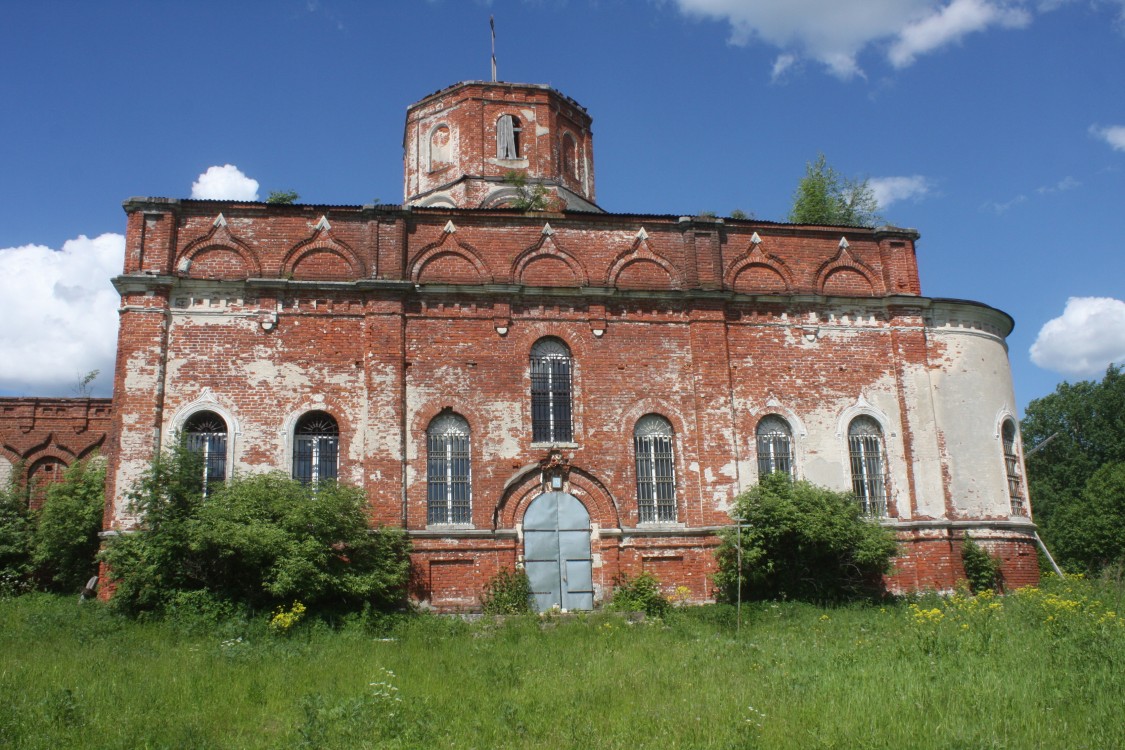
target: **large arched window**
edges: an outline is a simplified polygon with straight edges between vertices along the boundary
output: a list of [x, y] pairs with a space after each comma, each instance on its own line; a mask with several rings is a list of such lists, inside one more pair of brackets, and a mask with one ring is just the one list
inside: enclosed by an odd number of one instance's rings
[[573, 438], [571, 418], [571, 357], [569, 348], [559, 339], [550, 337], [541, 339], [532, 346], [530, 361], [533, 442], [541, 443], [570, 442]]
[[184, 443], [187, 450], [199, 455], [202, 466], [202, 495], [207, 496], [216, 484], [224, 482], [226, 478], [227, 440], [228, 430], [225, 422], [221, 416], [211, 411], [200, 411], [192, 415], [186, 422], [183, 429]]
[[794, 477], [793, 467], [791, 430], [787, 421], [776, 415], [768, 415], [759, 422], [757, 429], [757, 449], [759, 478], [775, 472], [781, 472]]
[[848, 435], [853, 491], [865, 514], [876, 516], [886, 516], [887, 504], [887, 491], [885, 451], [881, 426], [870, 416], [858, 416], [849, 424]]
[[497, 155], [498, 159], [512, 160], [520, 158], [520, 136], [522, 130], [520, 120], [512, 115], [505, 114], [499, 117], [496, 124], [496, 135]]
[[637, 421], [634, 431], [634, 441], [639, 517], [641, 523], [669, 523], [677, 521], [672, 425], [665, 417], [655, 414], [649, 414]]
[[1002, 437], [1004, 460], [1010, 504], [1010, 514], [1020, 516], [1026, 515], [1018, 450], [1016, 443], [1016, 428], [1012, 419], [1006, 419], [1002, 427]]
[[337, 479], [338, 474], [339, 430], [336, 420], [325, 412], [315, 411], [304, 414], [297, 422], [294, 433], [293, 477], [305, 484]]
[[450, 411], [433, 418], [427, 431], [427, 472], [428, 500], [427, 524], [471, 524], [471, 486], [469, 425], [464, 418]]

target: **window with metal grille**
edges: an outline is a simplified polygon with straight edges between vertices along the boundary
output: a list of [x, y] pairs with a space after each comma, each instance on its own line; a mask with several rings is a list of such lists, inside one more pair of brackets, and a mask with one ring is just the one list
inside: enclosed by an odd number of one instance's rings
[[222, 417], [211, 411], [203, 411], [193, 414], [185, 423], [183, 431], [185, 448], [190, 451], [199, 455], [202, 463], [202, 490], [205, 498], [216, 485], [225, 481], [226, 477], [227, 445], [227, 426]]
[[294, 433], [293, 470], [293, 477], [306, 484], [336, 479], [338, 474], [339, 430], [336, 420], [325, 412], [315, 411], [303, 415], [297, 422]]
[[433, 418], [427, 431], [427, 484], [428, 488], [427, 505], [427, 524], [471, 524], [471, 482], [469, 426], [466, 420], [457, 414], [447, 412]]
[[768, 415], [759, 422], [757, 429], [757, 449], [759, 478], [775, 472], [781, 472], [794, 477], [792, 453], [791, 429], [787, 421], [776, 415]]
[[882, 429], [872, 417], [861, 416], [854, 419], [849, 426], [848, 434], [853, 491], [865, 514], [875, 516], [885, 516], [887, 509], [887, 483], [885, 453]]
[[1014, 422], [1009, 419], [1004, 422], [1002, 428], [1002, 438], [1004, 458], [1010, 504], [1011, 514], [1019, 516], [1026, 515], [1019, 458], [1016, 445], [1016, 430]]
[[638, 420], [634, 430], [634, 442], [636, 466], [639, 519], [640, 523], [668, 523], [677, 521], [672, 424], [665, 418], [656, 414], [649, 414]]
[[569, 442], [573, 440], [571, 417], [571, 352], [564, 342], [556, 338], [544, 338], [536, 342], [532, 348], [530, 360], [533, 442], [542, 443]]

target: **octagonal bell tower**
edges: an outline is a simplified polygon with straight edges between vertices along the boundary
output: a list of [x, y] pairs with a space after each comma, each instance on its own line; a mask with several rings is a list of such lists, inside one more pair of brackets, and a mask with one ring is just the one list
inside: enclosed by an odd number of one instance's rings
[[404, 201], [407, 205], [466, 208], [491, 208], [511, 206], [520, 189], [512, 184], [511, 173], [520, 173], [528, 187], [543, 185], [550, 209], [601, 212], [595, 201], [591, 118], [580, 104], [545, 85], [473, 81], [459, 83], [430, 95], [408, 108], [404, 138]]

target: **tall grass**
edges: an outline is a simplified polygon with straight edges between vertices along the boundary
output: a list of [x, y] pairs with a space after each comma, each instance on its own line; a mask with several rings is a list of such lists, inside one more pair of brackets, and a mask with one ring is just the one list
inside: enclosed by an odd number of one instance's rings
[[1074, 580], [1008, 596], [931, 598], [889, 606], [824, 609], [794, 603], [756, 604], [745, 610], [742, 631], [735, 631], [733, 610], [717, 606], [675, 612], [663, 621], [634, 624], [608, 612], [570, 619], [511, 618], [504, 623], [421, 617], [382, 622], [376, 629], [356, 623], [335, 629], [309, 621], [278, 637], [263, 620], [209, 623], [203, 617], [172, 623], [127, 621], [98, 606], [40, 595], [0, 601], [0, 746], [22, 748], [708, 748], [899, 748], [1125, 747], [1125, 626], [1117, 613], [1121, 591]]

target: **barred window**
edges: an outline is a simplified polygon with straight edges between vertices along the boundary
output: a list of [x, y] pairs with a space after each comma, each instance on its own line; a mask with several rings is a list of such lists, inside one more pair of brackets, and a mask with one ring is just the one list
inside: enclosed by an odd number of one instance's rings
[[187, 450], [199, 455], [202, 463], [202, 491], [205, 498], [214, 486], [225, 481], [226, 477], [227, 445], [227, 426], [222, 417], [211, 411], [200, 411], [192, 415], [184, 425], [184, 444]]
[[305, 484], [338, 479], [339, 428], [336, 420], [325, 412], [314, 411], [305, 414], [298, 421], [295, 427], [293, 461], [293, 477]]
[[666, 418], [656, 414], [649, 414], [638, 420], [634, 430], [634, 438], [639, 516], [640, 523], [676, 522], [677, 518], [672, 425]]
[[469, 427], [467, 421], [457, 414], [447, 412], [433, 418], [427, 431], [427, 470], [428, 500], [427, 524], [471, 524], [471, 484]]
[[848, 434], [853, 491], [865, 514], [876, 516], [885, 516], [887, 511], [887, 485], [885, 451], [882, 431], [879, 425], [872, 417], [861, 416], [854, 419], [849, 426]]
[[757, 429], [757, 446], [759, 478], [775, 472], [781, 472], [793, 477], [794, 473], [792, 450], [791, 428], [786, 420], [776, 415], [768, 415], [759, 422]]
[[1009, 419], [1004, 422], [1002, 428], [1002, 438], [1004, 458], [1010, 504], [1011, 514], [1018, 516], [1026, 515], [1023, 492], [1019, 457], [1016, 445], [1016, 430], [1014, 422]]
[[556, 338], [544, 338], [536, 342], [532, 348], [530, 360], [533, 442], [571, 442], [573, 438], [571, 418], [571, 352], [564, 342]]

